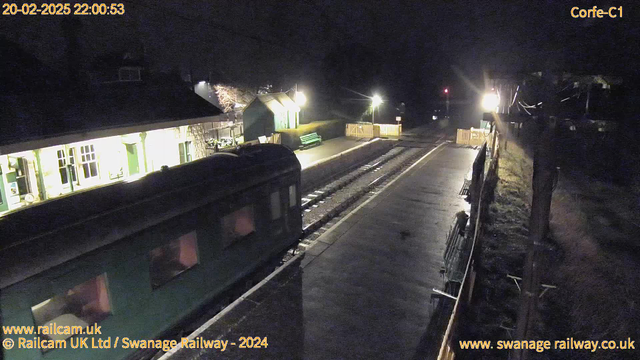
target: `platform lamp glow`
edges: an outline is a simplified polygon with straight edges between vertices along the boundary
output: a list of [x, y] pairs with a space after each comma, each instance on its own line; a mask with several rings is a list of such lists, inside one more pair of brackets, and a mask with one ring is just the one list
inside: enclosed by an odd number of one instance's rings
[[372, 124], [373, 126], [374, 122], [375, 111], [378, 106], [382, 104], [383, 101], [382, 98], [378, 95], [377, 94], [372, 97]]
[[306, 97], [303, 92], [299, 91], [296, 91], [295, 94], [295, 101], [298, 106], [304, 106], [307, 100]]
[[446, 115], [448, 118], [449, 114], [449, 88], [445, 88], [444, 91], [444, 92], [446, 96]]
[[482, 104], [483, 109], [488, 112], [496, 112], [497, 108], [499, 104], [500, 100], [498, 95], [494, 93], [488, 93], [483, 96], [481, 106]]

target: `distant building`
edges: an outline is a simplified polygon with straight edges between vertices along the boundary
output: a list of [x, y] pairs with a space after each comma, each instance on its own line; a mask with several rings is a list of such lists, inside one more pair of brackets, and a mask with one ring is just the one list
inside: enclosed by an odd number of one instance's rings
[[284, 93], [271, 93], [267, 94], [260, 94], [250, 103], [244, 108], [243, 117], [244, 140], [247, 141], [257, 140], [260, 136], [268, 136], [282, 129], [294, 129], [298, 127], [300, 109], [290, 97]]

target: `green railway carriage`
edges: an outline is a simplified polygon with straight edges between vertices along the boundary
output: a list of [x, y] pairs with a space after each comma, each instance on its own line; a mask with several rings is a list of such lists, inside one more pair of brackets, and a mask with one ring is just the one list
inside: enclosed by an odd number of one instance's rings
[[[1, 335], [16, 341], [13, 349], [4, 351], [4, 359], [118, 359], [127, 357], [134, 351], [123, 348], [123, 339], [154, 340], [239, 281], [298, 242], [301, 231], [300, 193], [300, 164], [292, 152], [278, 145], [264, 144], [221, 154], [150, 174], [134, 182], [122, 182], [56, 199], [0, 217], [0, 306], [2, 326], [40, 326], [41, 333], [48, 330], [49, 334], [31, 335]], [[18, 349], [20, 337], [32, 341], [31, 345], [42, 345], [41, 341], [58, 340], [57, 349]], [[52, 333], [52, 324], [69, 329], [95, 330], [94, 324], [98, 324], [100, 335]], [[81, 338], [87, 338], [88, 349], [76, 349]], [[105, 349], [90, 348], [101, 340]]]

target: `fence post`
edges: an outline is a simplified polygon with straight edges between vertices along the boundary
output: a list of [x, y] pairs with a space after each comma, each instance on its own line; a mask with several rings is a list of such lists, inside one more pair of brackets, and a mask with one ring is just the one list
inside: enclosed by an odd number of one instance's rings
[[471, 211], [470, 215], [471, 223], [470, 233], [474, 234], [475, 228], [475, 220], [478, 215], [478, 202], [480, 198], [480, 194], [484, 177], [484, 168], [486, 157], [487, 145], [486, 141], [481, 148], [473, 164], [472, 175], [472, 181], [470, 187], [470, 191]]

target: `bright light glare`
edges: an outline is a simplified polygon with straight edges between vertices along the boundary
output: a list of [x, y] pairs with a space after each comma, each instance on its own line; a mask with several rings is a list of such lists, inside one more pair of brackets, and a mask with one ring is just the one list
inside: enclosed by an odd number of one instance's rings
[[372, 105], [374, 108], [379, 106], [383, 102], [382, 98], [378, 95], [377, 94], [372, 97]]
[[445, 88], [444, 91], [444, 93], [448, 93], [449, 92], [448, 88]]
[[306, 102], [306, 97], [303, 92], [299, 92], [299, 91], [295, 93], [295, 101], [298, 106], [303, 106]]
[[497, 94], [485, 94], [482, 100], [482, 106], [485, 111], [495, 111], [499, 104], [499, 98]]

